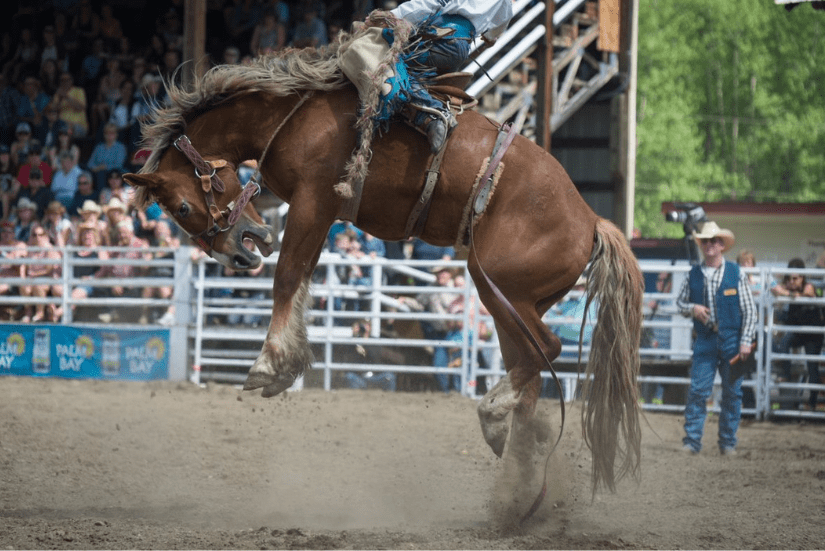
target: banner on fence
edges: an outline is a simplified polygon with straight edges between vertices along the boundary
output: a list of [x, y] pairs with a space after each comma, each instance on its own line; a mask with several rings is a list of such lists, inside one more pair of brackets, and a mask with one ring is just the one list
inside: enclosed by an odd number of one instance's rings
[[169, 370], [169, 329], [155, 329], [151, 330], [77, 327], [54, 325], [0, 325], [0, 375], [39, 376], [125, 380], [146, 380], [167, 379]]

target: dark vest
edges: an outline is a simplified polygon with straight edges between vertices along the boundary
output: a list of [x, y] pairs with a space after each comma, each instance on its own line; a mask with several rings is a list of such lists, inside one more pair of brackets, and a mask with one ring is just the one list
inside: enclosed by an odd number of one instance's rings
[[[694, 327], [699, 338], [712, 338], [717, 335], [719, 348], [726, 358], [732, 357], [738, 353], [741, 334], [742, 318], [739, 301], [739, 288], [740, 270], [738, 264], [731, 262], [725, 262], [723, 275], [716, 296], [716, 313], [715, 317], [718, 328], [718, 332], [715, 336], [713, 330], [694, 319]], [[689, 273], [690, 302], [707, 306], [704, 299], [704, 275], [700, 265], [694, 265]]]

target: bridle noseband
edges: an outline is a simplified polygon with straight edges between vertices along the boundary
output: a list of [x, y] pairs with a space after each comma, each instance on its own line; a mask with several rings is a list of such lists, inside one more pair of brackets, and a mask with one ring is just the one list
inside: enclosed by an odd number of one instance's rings
[[189, 236], [196, 244], [211, 256], [214, 240], [218, 234], [229, 230], [236, 224], [243, 210], [249, 202], [262, 192], [260, 185], [253, 176], [239, 194], [223, 211], [217, 205], [213, 190], [222, 193], [227, 188], [218, 175], [218, 169], [228, 167], [234, 170], [232, 164], [222, 159], [207, 161], [198, 153], [187, 136], [183, 133], [172, 144], [193, 164], [196, 178], [200, 181], [211, 220], [204, 231], [197, 235]]

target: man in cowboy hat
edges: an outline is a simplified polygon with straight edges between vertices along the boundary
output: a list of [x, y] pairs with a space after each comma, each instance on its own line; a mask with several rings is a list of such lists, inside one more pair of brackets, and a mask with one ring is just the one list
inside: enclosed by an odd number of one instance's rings
[[751, 352], [757, 324], [757, 312], [746, 276], [736, 263], [725, 260], [723, 254], [733, 246], [736, 237], [730, 230], [722, 229], [713, 221], [707, 221], [699, 224], [693, 235], [703, 254], [703, 262], [692, 267], [677, 298], [677, 306], [682, 314], [693, 318], [695, 333], [690, 385], [685, 412], [685, 436], [683, 440], [683, 450], [695, 454], [700, 453], [708, 399], [711, 395], [715, 374], [718, 368], [722, 381], [722, 393], [718, 445], [722, 456], [735, 454], [742, 401], [742, 375], [733, 373], [732, 365], [747, 358]]

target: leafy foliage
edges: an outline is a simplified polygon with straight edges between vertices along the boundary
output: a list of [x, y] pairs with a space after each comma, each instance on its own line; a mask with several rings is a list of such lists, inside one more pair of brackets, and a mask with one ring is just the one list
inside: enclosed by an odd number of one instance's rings
[[641, 0], [639, 18], [637, 163], [635, 221], [645, 237], [681, 237], [681, 226], [664, 222], [661, 212], [661, 202], [734, 200], [765, 201], [820, 201], [825, 194], [825, 45], [825, 14], [804, 4], [790, 12], [768, 0]]

